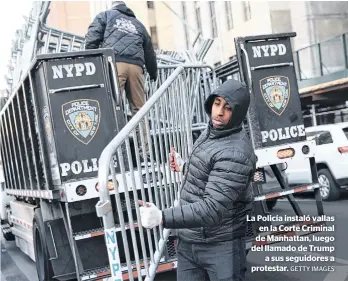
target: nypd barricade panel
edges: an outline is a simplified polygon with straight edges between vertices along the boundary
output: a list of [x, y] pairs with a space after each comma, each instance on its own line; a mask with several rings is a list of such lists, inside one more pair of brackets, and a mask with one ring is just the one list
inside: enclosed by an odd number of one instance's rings
[[[124, 119], [116, 120], [122, 118], [123, 114], [117, 114], [113, 101], [113, 96], [108, 75], [106, 75], [108, 70], [107, 60], [102, 53], [91, 56], [83, 56], [78, 53], [70, 53], [69, 56], [59, 59], [47, 60], [44, 65], [47, 82], [47, 88], [49, 103], [49, 109], [47, 108], [42, 112], [47, 123], [47, 112], [50, 111], [52, 127], [54, 134], [56, 153], [58, 164], [58, 169], [55, 174], [59, 173], [61, 183], [78, 180], [97, 177], [98, 171], [98, 159], [102, 151], [109, 142], [115, 137], [119, 130], [125, 123]], [[119, 172], [118, 162], [115, 156], [115, 164], [116, 172]], [[120, 123], [120, 128], [116, 125]]]
[[306, 140], [304, 123], [302, 113], [295, 71], [293, 63], [292, 51], [290, 41], [290, 36], [259, 40], [256, 38], [249, 37], [238, 39], [239, 46], [243, 45], [247, 54], [247, 59], [245, 53], [242, 61], [242, 65], [244, 76], [251, 76], [246, 80], [251, 88], [251, 106], [254, 112], [254, 119], [249, 122], [256, 140], [256, 148], [262, 148], [296, 142], [304, 141]]

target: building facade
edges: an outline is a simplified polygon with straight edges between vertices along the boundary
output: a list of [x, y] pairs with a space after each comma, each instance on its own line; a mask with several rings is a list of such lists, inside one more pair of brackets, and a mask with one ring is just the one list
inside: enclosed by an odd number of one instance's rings
[[[325, 75], [336, 75], [337, 71], [346, 70], [348, 63], [347, 37], [338, 35], [348, 31], [348, 1], [342, 1], [125, 1], [143, 23], [152, 37], [155, 47], [165, 50], [174, 51], [182, 51], [193, 48], [194, 43], [203, 38], [211, 38], [215, 40], [205, 58], [207, 63], [213, 66], [218, 66], [227, 63], [235, 54], [235, 46], [234, 39], [239, 36], [244, 36], [274, 33], [293, 32], [297, 34], [292, 40], [293, 50], [301, 50], [294, 53], [294, 58], [299, 86], [304, 87], [312, 81]], [[48, 19], [48, 25], [84, 36], [90, 23], [97, 13], [110, 7], [112, 1], [58, 2], [53, 1]], [[329, 90], [320, 95], [311, 96], [301, 95], [306, 122], [310, 125], [347, 121], [347, 87], [339, 89]], [[314, 112], [317, 116], [317, 121], [312, 121]], [[315, 44], [330, 39], [327, 43]]]
[[[317, 93], [301, 94], [302, 102], [308, 112], [316, 112], [326, 116], [321, 118], [318, 123], [325, 122], [326, 119], [347, 119], [348, 59], [348, 16], [348, 1], [288, 1], [138, 1], [124, 1], [134, 11], [138, 19], [143, 22], [152, 38], [155, 48], [171, 51], [182, 51], [193, 48], [194, 42], [199, 43], [200, 39], [213, 38], [214, 42], [206, 56], [206, 62], [213, 66], [218, 66], [230, 61], [235, 54], [235, 48], [234, 39], [239, 36], [243, 36], [296, 31], [297, 35], [292, 41], [294, 56], [298, 82], [301, 89], [326, 82], [333, 82], [329, 89], [324, 90], [318, 89]], [[51, 27], [84, 37], [89, 25], [98, 13], [111, 7], [112, 1], [51, 1], [46, 24]], [[9, 68], [10, 74], [7, 78], [10, 91], [30, 64], [32, 58], [28, 55], [35, 44], [36, 37], [29, 34], [36, 26], [30, 19], [24, 29], [17, 32], [13, 45]], [[33, 20], [43, 2], [35, 1], [33, 5], [33, 9], [29, 18]], [[332, 113], [338, 106], [340, 111], [333, 117]], [[326, 112], [318, 112], [324, 108]]]
[[[290, 32], [294, 31], [298, 34], [293, 40], [293, 50], [299, 49], [342, 33], [348, 29], [348, 2], [314, 1], [125, 1], [143, 23], [152, 37], [155, 47], [171, 51], [182, 51], [191, 48], [197, 37], [204, 38], [213, 38], [214, 42], [206, 58], [207, 62], [212, 65], [220, 65], [230, 60], [235, 54], [234, 37], [271, 33]], [[64, 30], [84, 36], [90, 23], [97, 14], [111, 6], [111, 1], [52, 1], [47, 22], [49, 26]], [[302, 57], [304, 65], [308, 64], [306, 76], [311, 76], [315, 70], [311, 69], [312, 61], [317, 59], [317, 55], [314, 51]], [[323, 50], [328, 53], [328, 61], [337, 59], [327, 50]]]

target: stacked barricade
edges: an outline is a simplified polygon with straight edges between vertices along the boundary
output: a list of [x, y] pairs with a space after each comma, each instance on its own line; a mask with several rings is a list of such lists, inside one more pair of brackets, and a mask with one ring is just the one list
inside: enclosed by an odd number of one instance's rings
[[[184, 83], [189, 94], [189, 108], [192, 109], [190, 114], [193, 125], [193, 131], [200, 130], [206, 127], [207, 117], [204, 111], [203, 102], [205, 98], [217, 85], [217, 81], [212, 73], [214, 72], [210, 67], [198, 68], [194, 65], [203, 65], [203, 59], [207, 53], [213, 41], [209, 39], [202, 42], [202, 43], [196, 54], [192, 51], [180, 52], [160, 50], [156, 50], [159, 74], [157, 81], [151, 82], [148, 74], [145, 70], [145, 86], [146, 100], [150, 97], [166, 80], [175, 70], [178, 65], [185, 65], [184, 71], [186, 75]], [[37, 54], [42, 54], [66, 52], [80, 51], [85, 49], [85, 38], [68, 32], [62, 31], [42, 25], [40, 29], [38, 39]], [[129, 104], [126, 95], [122, 94], [122, 99], [124, 104], [125, 116], [129, 121], [131, 114], [129, 108]]]
[[[139, 223], [140, 218], [138, 200], [155, 203], [160, 209], [172, 207], [178, 203], [181, 184], [184, 179], [182, 174], [172, 172], [169, 167], [169, 154], [173, 146], [186, 162], [191, 154], [194, 140], [193, 132], [203, 130], [208, 120], [204, 110], [204, 100], [217, 86], [215, 72], [202, 62], [212, 43], [212, 40], [204, 40], [197, 53], [189, 52], [182, 53], [157, 51], [159, 75], [157, 80], [153, 82], [149, 80], [149, 76], [145, 73], [147, 102], [104, 149], [99, 161], [99, 191], [100, 199], [96, 207], [98, 217], [102, 217], [110, 267], [105, 269], [86, 271], [79, 275], [79, 280], [93, 280], [112, 275], [115, 280], [143, 280], [143, 275], [147, 281], [154, 280], [156, 272], [167, 271], [176, 268], [176, 255], [174, 245], [175, 234], [159, 226], [151, 230], [144, 230]], [[84, 50], [84, 38], [40, 25], [37, 36], [38, 41], [34, 51], [37, 54], [57, 53]], [[295, 205], [291, 194], [319, 187], [316, 181], [316, 170], [313, 169], [313, 184], [305, 187], [287, 188], [283, 183], [281, 192], [261, 193], [254, 197], [254, 202], [272, 198], [287, 196], [299, 215], [301, 213]], [[261, 150], [259, 160], [266, 163], [269, 159], [269, 152]], [[124, 98], [124, 102], [120, 105], [126, 114], [127, 102]], [[116, 192], [111, 196], [108, 188], [111, 184]], [[117, 165], [120, 169], [119, 173], [115, 173], [115, 153]], [[262, 181], [263, 176], [255, 177], [255, 182]], [[269, 65], [253, 67], [259, 69], [269, 67]], [[320, 200], [318, 192], [316, 192], [317, 204]], [[250, 240], [248, 248], [256, 242]], [[323, 212], [320, 204], [318, 214]], [[313, 156], [311, 165], [315, 167]], [[148, 147], [149, 154], [145, 153]]]
[[[161, 209], [172, 207], [179, 201], [180, 185], [183, 179], [183, 175], [171, 171], [169, 167], [169, 155], [171, 147], [175, 147], [178, 153], [182, 155], [183, 159], [187, 160], [192, 150], [193, 143], [192, 134], [192, 125], [190, 121], [190, 96], [191, 92], [187, 90], [187, 73], [192, 70], [193, 66], [186, 68], [180, 65], [170, 74], [162, 85], [152, 94], [147, 102], [103, 151], [99, 163], [100, 200], [97, 205], [97, 214], [103, 219], [111, 269], [116, 268], [121, 269], [112, 271], [113, 276], [121, 280], [123, 271], [128, 271], [127, 279], [131, 280], [135, 277], [142, 281], [142, 276], [147, 276], [147, 280], [152, 280], [157, 272], [170, 270], [176, 267], [176, 255], [172, 256], [168, 248], [171, 234], [169, 230], [165, 230], [160, 226], [150, 230], [145, 230], [137, 223], [140, 219], [138, 200], [154, 203]], [[129, 225], [128, 230], [121, 227], [122, 237], [116, 237], [115, 219], [111, 210], [112, 200], [106, 188], [106, 184], [114, 184], [115, 188], [115, 196], [118, 219], [120, 226]], [[112, 162], [112, 157], [116, 152], [121, 169], [121, 173], [116, 176]], [[125, 197], [127, 206], [127, 223], [121, 208], [121, 194]], [[114, 250], [119, 248], [120, 242], [125, 252], [124, 257], [117, 257]], [[146, 156], [145, 148], [147, 142], [149, 146], [149, 162]], [[134, 167], [141, 167], [141, 158], [144, 158], [144, 167], [139, 174], [140, 169]], [[196, 69], [208, 67], [204, 65], [197, 65]], [[124, 170], [125, 165], [129, 167], [129, 171]], [[136, 148], [141, 148], [142, 156]], [[133, 145], [130, 140], [130, 136], [132, 136]], [[136, 202], [132, 207], [131, 201]], [[134, 145], [135, 150], [130, 148]], [[127, 156], [123, 153], [125, 149]], [[131, 178], [131, 182], [126, 178]]]
[[[96, 207], [98, 216], [103, 218], [110, 264], [110, 268], [102, 268], [83, 272], [80, 280], [89, 280], [97, 277], [116, 276], [121, 280], [142, 280], [144, 275], [153, 280], [156, 272], [167, 271], [176, 268], [176, 254], [174, 244], [174, 235], [160, 226], [152, 230], [144, 230], [138, 223], [140, 218], [138, 200], [152, 202], [162, 209], [174, 206], [178, 202], [180, 186], [184, 175], [170, 171], [168, 154], [173, 146], [187, 161], [192, 149], [194, 136], [193, 132], [202, 130], [206, 127], [207, 118], [203, 106], [205, 97], [216, 87], [216, 80], [210, 67], [204, 64], [202, 60], [212, 42], [207, 39], [197, 53], [189, 52], [183, 53], [158, 51], [158, 80], [150, 81], [147, 72], [145, 76], [147, 101], [138, 113], [128, 123], [105, 149], [99, 161], [100, 199]], [[43, 54], [82, 51], [85, 46], [84, 38], [76, 35], [40, 25], [37, 36], [37, 42], [34, 52], [38, 54]], [[110, 195], [105, 187], [109, 184], [113, 184], [115, 188], [115, 195]], [[115, 153], [121, 172], [116, 174], [114, 159]], [[124, 101], [121, 106], [126, 112], [127, 102], [123, 95]], [[145, 152], [148, 145], [149, 151], [148, 159]], [[115, 248], [120, 250], [115, 256]], [[112, 209], [116, 211], [114, 216]]]
[[[195, 64], [184, 64], [184, 74], [185, 72], [183, 83], [188, 97], [186, 101], [190, 109], [189, 114], [193, 132], [203, 130], [206, 126], [208, 119], [204, 109], [204, 100], [217, 86], [215, 75], [211, 76], [212, 70], [209, 66], [204, 66], [201, 64], [193, 65]], [[159, 66], [159, 76], [156, 82], [147, 81], [148, 88], [147, 95], [148, 100], [153, 94], [170, 76], [176, 69], [177, 65]], [[173, 98], [177, 98], [174, 95]]]

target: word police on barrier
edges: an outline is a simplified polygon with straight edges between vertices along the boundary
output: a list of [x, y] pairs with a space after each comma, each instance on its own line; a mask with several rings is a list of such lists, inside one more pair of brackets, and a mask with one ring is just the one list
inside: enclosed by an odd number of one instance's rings
[[294, 138], [301, 136], [305, 136], [305, 129], [304, 125], [299, 125], [297, 126], [285, 127], [274, 129], [269, 130], [271, 131], [261, 131], [262, 139], [263, 143], [268, 141], [269, 140], [273, 142], [277, 141], [278, 140], [284, 140]]
[[[93, 173], [98, 171], [99, 167], [98, 166], [98, 158], [94, 158], [90, 159], [87, 159], [79, 161], [76, 160], [71, 163], [60, 163], [61, 176], [64, 177], [68, 177], [72, 175], [75, 175], [88, 176], [89, 173]], [[113, 165], [116, 169], [119, 168], [118, 161], [116, 155], [114, 155], [113, 158]]]
[[[242, 77], [248, 76], [248, 79], [244, 79], [250, 88], [252, 97], [250, 105], [252, 112], [248, 125], [249, 125], [254, 136], [255, 144], [255, 148], [262, 148], [303, 141], [306, 140], [305, 129], [293, 60], [290, 38], [296, 35], [294, 32], [287, 34], [274, 34], [271, 36], [252, 36], [237, 38], [237, 53], [243, 54], [239, 59], [239, 63], [243, 72]], [[240, 51], [243, 47], [247, 53]]]
[[69, 176], [71, 172], [72, 173], [76, 175], [83, 173], [84, 174], [92, 172], [97, 172], [98, 170], [98, 160], [97, 158], [93, 158], [89, 160], [75, 161], [74, 160], [71, 164], [69, 163], [62, 163], [60, 164], [61, 170], [61, 176], [64, 177]]

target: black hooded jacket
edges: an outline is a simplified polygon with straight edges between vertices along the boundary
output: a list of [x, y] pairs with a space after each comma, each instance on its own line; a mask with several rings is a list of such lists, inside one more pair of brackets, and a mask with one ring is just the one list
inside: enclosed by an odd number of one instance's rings
[[191, 243], [206, 243], [227, 241], [245, 236], [247, 227], [246, 215], [251, 211], [253, 196], [252, 198], [251, 180], [255, 171], [256, 157], [249, 138], [242, 127], [242, 123], [247, 113], [250, 101], [249, 94], [246, 87], [238, 81], [228, 80], [205, 100], [205, 110], [210, 117], [213, 103], [216, 96], [220, 96], [228, 102], [232, 110], [232, 117], [229, 124], [223, 129], [214, 129], [210, 121], [208, 127], [195, 142], [191, 156], [184, 169], [185, 173], [179, 206], [163, 210], [163, 224], [165, 228], [177, 229], [178, 238]]
[[157, 66], [156, 55], [154, 51], [151, 39], [145, 27], [135, 16], [132, 10], [128, 8], [125, 4], [121, 4], [109, 10], [99, 13], [89, 27], [86, 36], [86, 49], [109, 48], [113, 49], [115, 53], [115, 58], [116, 62], [123, 62], [138, 65], [142, 67], [145, 65], [151, 79], [157, 79]]

